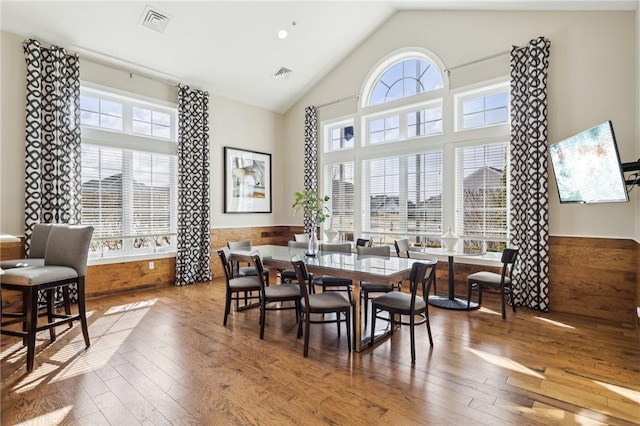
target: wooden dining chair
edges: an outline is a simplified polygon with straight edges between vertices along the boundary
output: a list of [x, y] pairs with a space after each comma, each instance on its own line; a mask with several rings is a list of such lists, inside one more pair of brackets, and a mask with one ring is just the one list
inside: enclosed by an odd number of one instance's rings
[[[224, 270], [226, 291], [225, 308], [223, 325], [226, 326], [231, 307], [231, 302], [236, 300], [236, 310], [239, 311], [253, 307], [259, 306], [261, 282], [257, 275], [243, 276], [238, 277], [234, 276], [233, 266], [230, 260], [230, 251], [228, 247], [221, 247], [217, 252]], [[252, 300], [259, 301], [256, 303], [248, 303]], [[241, 307], [240, 300], [245, 301]]]
[[[415, 363], [416, 356], [415, 345], [415, 326], [426, 322], [430, 346], [433, 347], [433, 342], [429, 320], [427, 299], [431, 284], [432, 270], [437, 267], [437, 259], [427, 260], [428, 261], [415, 262], [412, 267], [410, 274], [410, 294], [395, 291], [387, 293], [372, 300], [371, 329], [371, 337], [369, 345], [373, 347], [375, 332], [375, 327], [376, 319], [381, 311], [387, 311], [390, 328], [390, 334], [394, 333], [394, 324], [410, 325], [411, 355], [412, 363]], [[394, 315], [403, 315], [408, 316], [409, 322], [403, 322], [401, 317], [397, 322]], [[422, 287], [422, 297], [417, 296], [418, 287]], [[422, 315], [422, 320], [418, 322], [415, 321], [417, 315]]]
[[[387, 293], [395, 290], [396, 289], [401, 290], [401, 281], [397, 285], [385, 283], [380, 283], [365, 281], [360, 281], [360, 297], [363, 299], [365, 327], [368, 321], [368, 316], [369, 294], [372, 293]], [[390, 258], [390, 246], [383, 246], [369, 247], [357, 246], [358, 259], [371, 258]]]
[[[346, 322], [348, 351], [351, 352], [352, 307], [351, 303], [339, 294], [330, 292], [315, 294], [309, 294], [306, 287], [310, 280], [305, 263], [298, 258], [294, 257], [292, 261], [293, 268], [296, 272], [302, 297], [301, 299], [300, 318], [298, 327], [298, 339], [304, 334], [304, 357], [308, 357], [309, 345], [310, 324], [327, 323], [337, 323], [337, 333], [340, 338], [341, 322]], [[319, 318], [312, 319], [311, 314], [326, 314], [329, 313], [336, 313], [335, 319], [326, 319], [324, 315]]]
[[[350, 302], [354, 304], [352, 292], [353, 281], [348, 278], [340, 277], [329, 275], [323, 275], [313, 279], [314, 286], [318, 285], [322, 287], [323, 292], [328, 291], [341, 292], [346, 294]], [[332, 243], [328, 244], [320, 244], [320, 256], [336, 254], [338, 255], [352, 252], [351, 244], [347, 243]]]
[[505, 295], [508, 295], [510, 303], [514, 312], [516, 312], [516, 307], [513, 299], [511, 274], [518, 255], [518, 249], [513, 249], [505, 248], [502, 254], [501, 261], [503, 264], [502, 270], [500, 274], [486, 271], [477, 272], [468, 276], [468, 285], [467, 310], [470, 309], [472, 289], [478, 290], [478, 307], [481, 306], [483, 292], [492, 292], [500, 294], [501, 300], [502, 319], [506, 319]]
[[[264, 333], [266, 321], [266, 311], [291, 310], [296, 309], [296, 323], [299, 319], [301, 294], [300, 287], [297, 283], [286, 283], [266, 286], [263, 272], [264, 268], [259, 252], [254, 252], [251, 256], [254, 265], [257, 271], [257, 276], [260, 282], [260, 340], [264, 339]], [[286, 302], [294, 302], [294, 306], [286, 305]]]

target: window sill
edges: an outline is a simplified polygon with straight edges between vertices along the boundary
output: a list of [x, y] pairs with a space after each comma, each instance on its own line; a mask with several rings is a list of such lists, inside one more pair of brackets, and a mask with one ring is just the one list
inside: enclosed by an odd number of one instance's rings
[[88, 259], [88, 266], [111, 264], [124, 263], [169, 258], [176, 258], [176, 251], [170, 251], [172, 252], [155, 253], [151, 253], [136, 255], [130, 255], [109, 257]]
[[[467, 255], [456, 255], [454, 261], [455, 263], [479, 265], [493, 267], [502, 267], [501, 257], [501, 253], [487, 253], [481, 256]], [[446, 254], [432, 253], [426, 253], [411, 251], [411, 258], [420, 259], [436, 258], [439, 261], [444, 262], [448, 262], [448, 257]]]

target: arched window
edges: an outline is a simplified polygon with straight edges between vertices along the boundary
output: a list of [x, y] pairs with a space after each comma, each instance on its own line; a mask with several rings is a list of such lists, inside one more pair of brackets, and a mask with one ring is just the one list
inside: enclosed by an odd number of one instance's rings
[[440, 69], [429, 58], [421, 58], [413, 57], [398, 60], [387, 67], [383, 71], [372, 86], [368, 99], [367, 106], [376, 105], [395, 100], [439, 89], [444, 87], [444, 80]]

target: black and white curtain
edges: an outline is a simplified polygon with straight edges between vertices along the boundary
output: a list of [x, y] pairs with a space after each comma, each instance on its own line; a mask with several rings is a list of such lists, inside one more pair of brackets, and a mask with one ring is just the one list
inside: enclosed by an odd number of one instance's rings
[[28, 253], [33, 226], [38, 223], [63, 223], [78, 224], [81, 220], [81, 160], [79, 59], [77, 55], [68, 54], [64, 49], [56, 46], [44, 47], [36, 40], [31, 39], [24, 41], [23, 46], [27, 65], [26, 86], [26, 135], [25, 176], [25, 244]]
[[511, 136], [510, 140], [511, 176], [511, 225], [510, 246], [519, 248], [519, 262], [513, 273], [514, 303], [548, 312], [549, 296], [549, 230], [547, 136], [548, 132], [547, 119], [547, 71], [549, 63], [549, 41], [541, 36], [523, 47], [513, 47], [511, 51]]
[[209, 132], [208, 93], [181, 85], [179, 89], [178, 112], [178, 187], [176, 278], [176, 286], [211, 280], [211, 246], [209, 183]]
[[[318, 171], [318, 147], [317, 124], [317, 112], [315, 106], [310, 106], [305, 109], [305, 137], [304, 160], [304, 189], [317, 191]], [[313, 219], [305, 216], [304, 221], [304, 227], [305, 233], [309, 235], [314, 231], [315, 233]]]

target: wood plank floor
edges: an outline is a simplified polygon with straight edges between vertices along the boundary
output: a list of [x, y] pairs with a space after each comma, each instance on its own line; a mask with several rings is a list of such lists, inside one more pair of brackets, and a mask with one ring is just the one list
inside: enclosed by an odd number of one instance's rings
[[410, 365], [409, 330], [404, 327], [372, 350], [348, 354], [344, 332], [338, 340], [335, 325], [312, 325], [310, 355], [305, 359], [302, 355], [303, 339], [297, 339], [293, 311], [268, 312], [264, 341], [259, 341], [258, 309], [233, 313], [226, 328], [222, 326], [224, 296], [222, 281], [205, 284], [149, 290], [88, 300], [91, 347], [85, 351], [78, 323], [71, 330], [61, 326], [58, 340], [50, 345], [46, 331], [39, 336], [34, 371], [25, 373], [25, 351], [19, 339], [1, 336], [2, 425], [27, 424], [129, 425], [238, 424], [459, 425], [640, 424], [640, 341], [632, 327], [570, 316], [520, 309], [503, 322], [499, 314], [499, 303], [489, 300], [481, 311], [451, 311], [434, 308], [430, 310], [435, 347], [430, 351], [424, 326], [417, 328], [417, 363]]

